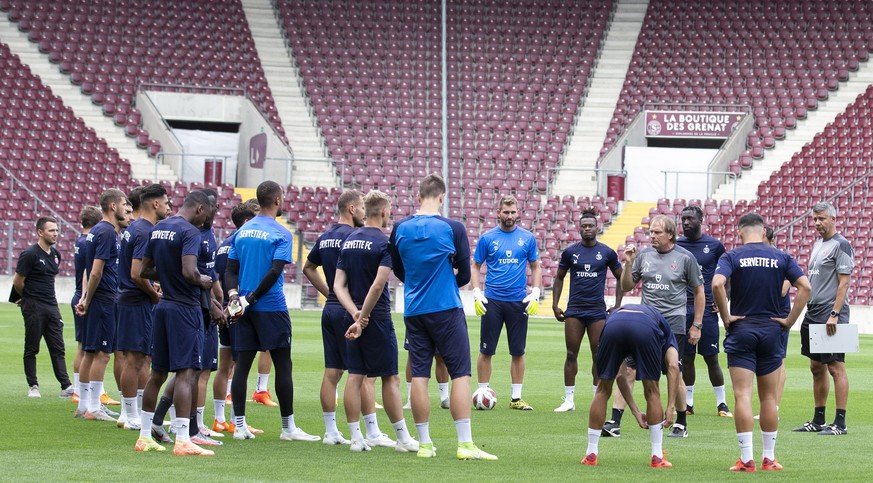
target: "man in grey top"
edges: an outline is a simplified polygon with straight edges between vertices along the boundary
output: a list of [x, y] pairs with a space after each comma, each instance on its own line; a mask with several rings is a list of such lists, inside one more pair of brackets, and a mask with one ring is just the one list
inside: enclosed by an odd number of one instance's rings
[[[848, 241], [836, 231], [836, 209], [829, 202], [820, 202], [813, 206], [813, 219], [816, 230], [822, 238], [815, 242], [808, 266], [808, 275], [812, 290], [807, 306], [807, 311], [801, 326], [801, 353], [810, 359], [810, 369], [812, 373], [815, 409], [814, 419], [793, 430], [799, 432], [816, 432], [821, 435], [847, 435], [845, 419], [849, 385], [844, 363], [845, 353], [810, 354], [809, 329], [810, 324], [826, 324], [828, 336], [837, 333], [837, 324], [847, 324], [849, 320], [849, 309], [847, 297], [851, 274], [854, 266], [854, 250]], [[827, 426], [825, 422], [825, 409], [830, 387], [829, 374], [833, 379], [836, 404], [836, 415], [833, 423]]]
[[[625, 292], [632, 291], [638, 282], [642, 281], [642, 303], [652, 306], [660, 312], [669, 323], [679, 344], [679, 354], [684, 353], [685, 342], [695, 345], [700, 339], [705, 302], [703, 279], [698, 262], [690, 252], [676, 244], [676, 224], [674, 220], [659, 214], [650, 221], [650, 238], [652, 246], [641, 250], [638, 255], [635, 245], [631, 245], [626, 248], [624, 254], [624, 265], [621, 280], [621, 289]], [[685, 387], [682, 381], [676, 400], [677, 417], [669, 436], [674, 437], [687, 437]], [[694, 294], [694, 319], [686, 338], [686, 291], [690, 287]]]

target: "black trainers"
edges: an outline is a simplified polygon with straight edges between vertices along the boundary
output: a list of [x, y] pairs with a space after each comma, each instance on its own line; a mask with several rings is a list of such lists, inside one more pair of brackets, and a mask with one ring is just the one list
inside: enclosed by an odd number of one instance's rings
[[717, 410], [718, 416], [722, 417], [733, 418], [733, 415], [730, 411], [726, 403], [722, 403], [717, 406]]
[[694, 414], [694, 410], [692, 405], [687, 405], [686, 408], [686, 414], [688, 415], [692, 415]]
[[681, 438], [688, 438], [688, 433], [687, 428], [683, 425], [676, 423], [674, 423], [671, 430], [667, 435], [668, 437]]
[[811, 421], [808, 421], [800, 427], [792, 429], [792, 431], [797, 432], [805, 432], [818, 433], [825, 429], [826, 425], [820, 425]]
[[606, 421], [602, 429], [601, 436], [604, 437], [621, 437], [620, 425], [613, 420], [608, 420], [610, 421]]
[[820, 435], [843, 435], [847, 434], [847, 428], [844, 427], [840, 427], [835, 424], [828, 425], [822, 426], [822, 430], [817, 433]]

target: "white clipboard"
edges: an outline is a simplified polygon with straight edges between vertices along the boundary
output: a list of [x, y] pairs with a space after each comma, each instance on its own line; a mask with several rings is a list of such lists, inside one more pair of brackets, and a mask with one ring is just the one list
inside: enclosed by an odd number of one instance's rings
[[827, 331], [826, 324], [809, 324], [810, 352], [815, 354], [828, 353], [852, 353], [859, 352], [859, 333], [857, 324], [839, 324], [836, 333], [832, 336], [827, 336]]

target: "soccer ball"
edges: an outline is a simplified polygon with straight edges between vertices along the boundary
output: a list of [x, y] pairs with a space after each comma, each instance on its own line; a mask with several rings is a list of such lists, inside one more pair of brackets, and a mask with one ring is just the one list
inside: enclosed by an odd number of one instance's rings
[[487, 387], [483, 388], [480, 388], [475, 391], [472, 397], [472, 403], [474, 408], [480, 410], [490, 410], [494, 408], [497, 402], [496, 394], [493, 389]]

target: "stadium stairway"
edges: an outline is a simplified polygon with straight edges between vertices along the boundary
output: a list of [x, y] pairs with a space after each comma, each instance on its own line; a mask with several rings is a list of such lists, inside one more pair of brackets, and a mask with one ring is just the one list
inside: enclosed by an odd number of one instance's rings
[[[774, 149], [766, 152], [762, 161], [754, 163], [752, 171], [744, 172], [736, 182], [736, 200], [756, 200], [760, 183], [766, 180], [795, 154], [800, 152], [804, 145], [812, 141], [816, 135], [824, 130], [827, 125], [834, 122], [837, 116], [845, 111], [847, 106], [855, 101], [858, 95], [862, 95], [873, 82], [873, 66], [870, 61], [860, 63], [858, 71], [851, 73], [848, 81], [841, 83], [836, 91], [830, 92], [827, 100], [819, 102], [817, 110], [809, 110], [806, 120], [799, 120], [795, 129], [786, 131], [785, 140], [777, 141]], [[717, 200], [734, 200], [734, 182], [727, 182], [719, 187], [711, 197]]]
[[267, 81], [295, 158], [292, 175], [294, 184], [309, 186], [336, 186], [337, 182], [335, 178], [333, 165], [326, 159], [323, 142], [305, 101], [302, 85], [289, 50], [283, 41], [285, 37], [279, 26], [271, 0], [242, 0], [242, 5]]
[[647, 11], [648, 0], [617, 0], [615, 10], [594, 69], [590, 78], [590, 86], [578, 114], [572, 137], [569, 142], [561, 171], [556, 180], [553, 192], [560, 195], [569, 194], [594, 196], [597, 188], [593, 171], [573, 171], [573, 169], [595, 169], [603, 141], [607, 134], [616, 104], [619, 98], [640, 31]]
[[7, 15], [3, 14], [0, 17], [0, 38], [8, 45], [11, 52], [19, 56], [22, 62], [28, 65], [32, 73], [39, 76], [42, 82], [56, 95], [62, 98], [65, 105], [69, 106], [77, 117], [81, 118], [90, 127], [94, 129], [98, 137], [105, 139], [109, 147], [117, 150], [120, 157], [129, 161], [131, 166], [131, 177], [139, 179], [168, 180], [172, 181], [177, 179], [171, 168], [165, 165], [156, 165], [155, 159], [149, 157], [147, 151], [136, 146], [135, 140], [126, 136], [123, 127], [116, 126], [110, 118], [104, 115], [100, 106], [92, 103], [90, 98], [71, 82], [69, 76], [62, 74], [57, 66], [50, 62], [48, 54], [41, 53], [35, 43], [31, 42], [25, 34], [19, 30], [16, 24], [10, 21]]
[[[600, 241], [616, 251], [620, 245], [625, 245], [626, 237], [634, 235], [634, 229], [640, 225], [642, 219], [649, 216], [650, 209], [657, 208], [657, 204], [650, 202], [625, 202], [623, 208], [620, 213], [610, 225], [606, 229], [600, 239]], [[621, 253], [618, 258], [621, 259]]]

